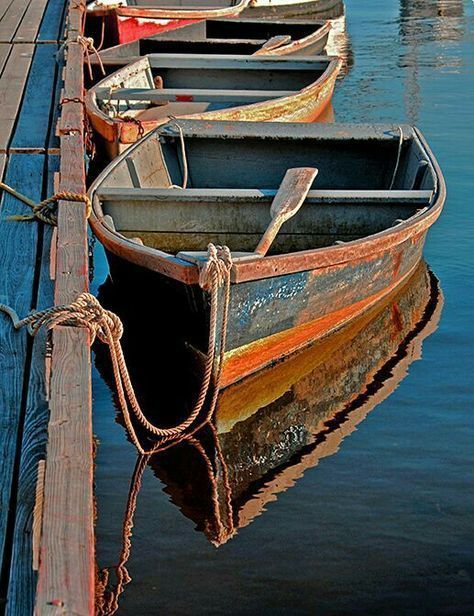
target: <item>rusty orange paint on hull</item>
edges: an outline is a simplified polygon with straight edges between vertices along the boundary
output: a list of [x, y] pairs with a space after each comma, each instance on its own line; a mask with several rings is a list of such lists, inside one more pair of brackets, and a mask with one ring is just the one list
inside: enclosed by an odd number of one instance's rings
[[324, 336], [334, 332], [354, 318], [360, 315], [385, 297], [404, 282], [411, 275], [418, 263], [403, 278], [385, 288], [379, 293], [375, 294], [331, 314], [285, 331], [276, 334], [231, 351], [225, 354], [221, 377], [220, 386], [224, 388], [277, 361], [306, 346]]

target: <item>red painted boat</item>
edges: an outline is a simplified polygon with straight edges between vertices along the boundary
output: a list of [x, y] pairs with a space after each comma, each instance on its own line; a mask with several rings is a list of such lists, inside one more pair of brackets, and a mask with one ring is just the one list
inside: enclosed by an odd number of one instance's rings
[[[179, 28], [199, 21], [237, 16], [249, 5], [250, 0], [241, 0], [234, 4], [229, 0], [203, 0], [196, 6], [192, 4], [181, 4], [181, 0], [165, 0], [165, 4], [129, 4], [125, 0], [119, 1], [98, 0], [89, 4], [87, 8], [87, 20], [88, 28], [92, 27], [96, 31], [100, 29], [105, 33], [108, 44], [123, 44], [145, 37]], [[101, 23], [100, 27], [97, 22]]]
[[[207, 348], [210, 317], [209, 293], [200, 286], [200, 275], [205, 259], [191, 251], [204, 251], [210, 242], [229, 246], [233, 256], [221, 385], [227, 386], [333, 332], [366, 311], [408, 279], [420, 261], [426, 234], [441, 212], [446, 195], [442, 172], [419, 131], [411, 126], [224, 122], [180, 120], [157, 129], [115, 160], [95, 182], [90, 192], [93, 203], [92, 228], [108, 252], [113, 279], [140, 305], [164, 304], [169, 310], [169, 327], [176, 326], [192, 348], [205, 354]], [[313, 188], [303, 194], [303, 205], [275, 236], [268, 254], [259, 253], [262, 235], [268, 237], [270, 215], [280, 197], [286, 170], [296, 167], [316, 167], [320, 170]]]

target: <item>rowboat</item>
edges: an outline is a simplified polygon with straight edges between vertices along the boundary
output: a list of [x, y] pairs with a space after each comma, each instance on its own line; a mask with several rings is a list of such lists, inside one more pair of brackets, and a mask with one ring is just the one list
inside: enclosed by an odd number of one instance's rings
[[[225, 344], [213, 350], [223, 352], [220, 386], [224, 388], [337, 330], [374, 305], [407, 279], [420, 261], [427, 231], [439, 216], [445, 200], [445, 185], [441, 170], [418, 129], [407, 125], [377, 125], [216, 122], [179, 120], [160, 127], [117, 158], [95, 181], [89, 193], [93, 203], [92, 229], [105, 247], [114, 281], [141, 306], [153, 312], [153, 303], [166, 304], [166, 327], [176, 327], [196, 354], [206, 355], [209, 332], [210, 304], [208, 292], [199, 283], [207, 258], [203, 252], [210, 242], [227, 246], [233, 252]], [[280, 233], [281, 214], [294, 207]], [[289, 169], [297, 168], [297, 181], [288, 184]], [[320, 170], [314, 187], [310, 186], [315, 174], [312, 164]]]
[[[228, 54], [235, 55], [303, 55], [308, 56], [320, 54], [325, 48], [331, 27], [331, 21], [304, 21], [300, 20], [284, 21], [257, 21], [250, 19], [233, 18], [224, 20], [210, 20], [199, 22], [174, 30], [104, 49], [98, 53], [102, 63], [110, 72], [137, 61], [144, 55], [158, 53]], [[90, 60], [97, 62], [97, 58], [93, 55]]]
[[110, 157], [114, 157], [123, 149], [159, 125], [168, 121], [170, 116], [190, 117], [198, 119], [218, 120], [303, 122], [316, 120], [323, 112], [330, 102], [341, 63], [338, 58], [324, 56], [308, 58], [261, 56], [224, 56], [183, 54], [179, 55], [152, 54], [115, 72], [91, 88], [86, 95], [86, 108], [99, 142]]
[[407, 375], [410, 364], [420, 358], [423, 341], [437, 329], [443, 305], [443, 298], [436, 279], [423, 262], [403, 288], [335, 334], [274, 366], [227, 389], [220, 396], [213, 429], [205, 429], [187, 442], [150, 459], [150, 465], [174, 503], [214, 545], [222, 545], [266, 511], [269, 505], [323, 459], [336, 454], [350, 435], [357, 430], [371, 412], [396, 389]]
[[92, 34], [97, 41], [104, 38], [108, 45], [122, 44], [185, 26], [199, 21], [240, 16], [244, 11], [246, 17], [253, 19], [267, 18], [282, 19], [289, 17], [297, 17], [303, 14], [311, 14], [312, 18], [327, 19], [340, 16], [343, 11], [343, 2], [339, 0], [242, 0], [229, 2], [229, 0], [201, 0], [195, 4], [190, 0], [187, 5], [180, 0], [166, 0], [166, 5], [149, 0], [97, 0], [88, 4], [87, 11], [87, 19], [88, 35]]
[[[172, 501], [214, 545], [221, 545], [267, 510], [269, 505], [323, 459], [336, 454], [346, 440], [383, 401], [393, 393], [407, 376], [411, 364], [421, 358], [423, 342], [438, 328], [443, 306], [443, 296], [437, 280], [422, 260], [411, 277], [382, 301], [335, 333], [270, 367], [226, 389], [220, 394], [213, 422], [180, 443], [151, 457], [148, 462]], [[133, 299], [119, 294], [112, 300], [114, 284], [106, 284], [111, 303], [107, 307], [121, 314], [131, 313], [127, 320], [128, 342], [124, 347], [128, 360], [136, 369], [136, 385], [142, 399], [149, 401], [148, 416], [156, 412], [157, 397], [161, 407], [163, 393], [169, 391], [172, 406], [177, 388], [173, 386], [178, 378], [181, 392], [184, 384], [181, 370], [169, 361], [168, 353], [161, 353], [161, 330], [144, 330], [142, 320], [133, 317]], [[188, 391], [188, 404], [195, 392]], [[150, 346], [150, 335], [156, 344]], [[136, 483], [130, 489], [136, 493]]]
[[144, 0], [97, 0], [87, 5], [87, 33], [97, 36], [99, 32], [107, 44], [121, 44], [163, 32], [176, 29], [196, 22], [208, 19], [220, 19], [239, 15], [249, 4], [250, 0], [241, 0], [237, 2], [230, 0], [201, 0], [195, 4], [190, 0], [190, 4], [182, 4], [182, 0], [166, 0], [166, 5], [156, 2]]

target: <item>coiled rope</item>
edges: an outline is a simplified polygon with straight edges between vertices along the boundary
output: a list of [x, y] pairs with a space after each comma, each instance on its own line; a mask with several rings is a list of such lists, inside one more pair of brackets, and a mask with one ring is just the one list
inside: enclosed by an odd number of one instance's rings
[[[9, 315], [16, 330], [26, 327], [31, 335], [35, 336], [42, 327], [49, 331], [58, 325], [84, 327], [90, 331], [92, 345], [96, 338], [108, 345], [118, 397], [126, 427], [135, 446], [140, 453], [146, 453], [140, 443], [131, 419], [132, 414], [144, 430], [161, 439], [161, 443], [180, 436], [191, 426], [200, 414], [208, 393], [215, 366], [216, 348], [219, 348], [218, 360], [214, 374], [213, 393], [208, 412], [208, 417], [212, 416], [217, 400], [222, 364], [226, 343], [226, 335], [230, 294], [230, 272], [233, 264], [229, 248], [208, 244], [208, 257], [200, 273], [199, 285], [210, 294], [210, 327], [207, 354], [203, 378], [198, 397], [192, 411], [186, 419], [176, 426], [168, 428], [159, 427], [150, 422], [142, 412], [132, 384], [120, 341], [123, 333], [123, 326], [119, 317], [112, 312], [103, 308], [95, 297], [88, 293], [83, 293], [71, 304], [57, 306], [33, 313], [20, 320], [14, 309], [0, 303], [0, 310]], [[220, 335], [218, 340], [218, 318], [219, 290], [224, 286], [224, 295]]]
[[92, 204], [90, 199], [87, 194], [79, 193], [75, 193], [67, 191], [61, 191], [45, 199], [39, 203], [35, 202], [3, 182], [0, 182], [0, 189], [4, 190], [31, 208], [32, 213], [25, 215], [15, 215], [9, 216], [8, 220], [29, 221], [36, 219], [53, 226], [57, 226], [57, 207], [60, 200], [75, 202], [81, 202], [85, 204], [86, 208], [86, 218], [88, 219], [92, 211]]

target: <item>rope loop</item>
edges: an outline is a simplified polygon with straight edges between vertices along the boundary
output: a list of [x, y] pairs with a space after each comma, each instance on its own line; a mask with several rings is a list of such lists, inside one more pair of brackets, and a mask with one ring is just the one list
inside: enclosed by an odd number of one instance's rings
[[106, 72], [100, 55], [94, 44], [94, 39], [91, 37], [86, 37], [78, 34], [76, 41], [78, 43], [83, 47], [84, 53], [85, 58], [87, 63], [89, 75], [91, 82], [93, 79], [93, 74], [92, 67], [90, 59], [90, 55], [93, 54], [96, 56], [102, 75], [105, 76]]
[[231, 254], [227, 246], [224, 247], [210, 243], [208, 246], [208, 255], [207, 260], [200, 271], [199, 284], [203, 290], [210, 291], [215, 283], [218, 288], [222, 286], [228, 277], [232, 266], [232, 261]]
[[[193, 425], [199, 416], [209, 393], [211, 381], [214, 387], [207, 414], [206, 422], [212, 417], [217, 401], [222, 366], [225, 349], [230, 293], [230, 271], [233, 264], [229, 248], [208, 244], [208, 260], [201, 273], [202, 287], [210, 292], [210, 326], [207, 353], [203, 378], [198, 397], [191, 412], [186, 419], [174, 427], [162, 428], [155, 425], [146, 418], [137, 399], [126, 363], [120, 340], [123, 334], [123, 326], [119, 317], [111, 311], [104, 309], [96, 298], [88, 293], [82, 293], [75, 301], [68, 305], [55, 306], [41, 311], [35, 312], [20, 320], [11, 307], [0, 304], [0, 310], [8, 314], [17, 330], [25, 326], [34, 337], [43, 328], [49, 331], [58, 326], [86, 327], [91, 335], [91, 345], [97, 338], [108, 346], [118, 398], [127, 430], [134, 444], [140, 453], [146, 453], [142, 447], [131, 419], [132, 414], [144, 430], [159, 438], [161, 444], [184, 435]], [[218, 334], [219, 287], [225, 286], [220, 335]]]
[[24, 221], [31, 221], [36, 219], [53, 226], [57, 226], [57, 209], [59, 201], [81, 202], [85, 204], [86, 208], [86, 219], [89, 218], [92, 212], [92, 204], [88, 195], [84, 193], [76, 193], [68, 191], [61, 191], [43, 200], [37, 204], [5, 183], [0, 182], [0, 189], [4, 190], [27, 205], [32, 210], [31, 214], [23, 215], [13, 215], [8, 217], [9, 220]]

